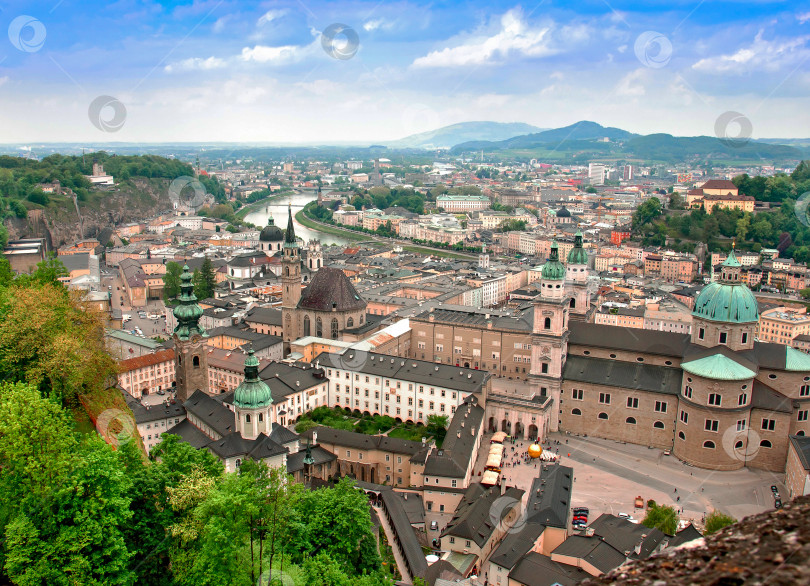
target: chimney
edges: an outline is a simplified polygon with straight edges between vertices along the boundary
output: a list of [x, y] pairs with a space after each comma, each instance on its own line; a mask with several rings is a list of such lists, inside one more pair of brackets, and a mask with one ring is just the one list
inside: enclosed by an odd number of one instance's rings
[[313, 431], [312, 438], [312, 442], [313, 444], [317, 444], [317, 431]]

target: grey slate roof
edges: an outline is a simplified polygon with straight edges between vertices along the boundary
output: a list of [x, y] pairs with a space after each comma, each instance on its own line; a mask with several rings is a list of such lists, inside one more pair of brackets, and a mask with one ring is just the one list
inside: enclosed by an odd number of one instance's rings
[[509, 570], [515, 567], [522, 557], [529, 552], [545, 529], [544, 525], [528, 521], [520, 531], [512, 532], [508, 533], [500, 544], [494, 551], [488, 561]]
[[682, 356], [691, 343], [691, 335], [597, 324], [582, 322], [571, 322], [569, 344], [595, 347], [669, 356]]
[[325, 311], [352, 311], [366, 308], [366, 302], [361, 298], [352, 284], [342, 270], [325, 267], [318, 270], [310, 283], [302, 293], [298, 308]]
[[607, 572], [625, 563], [627, 558], [620, 552], [606, 542], [599, 536], [574, 535], [569, 537], [552, 552], [552, 556], [558, 555], [580, 559], [589, 563], [602, 572]]
[[128, 400], [127, 403], [134, 415], [136, 424], [147, 423], [153, 421], [170, 418], [185, 417], [186, 411], [182, 404], [172, 404], [168, 406], [161, 404], [150, 407], [145, 406], [137, 400]]
[[253, 307], [246, 313], [245, 320], [268, 325], [282, 326], [282, 313], [280, 309], [268, 307]]
[[405, 557], [407, 565], [413, 576], [418, 577], [423, 577], [427, 571], [427, 563], [420, 544], [412, 527], [410, 521], [399, 497], [395, 495], [393, 490], [387, 489], [380, 492], [383, 503]]
[[491, 512], [496, 501], [504, 496], [512, 501], [503, 501], [504, 505], [501, 510], [501, 518], [507, 514], [511, 507], [519, 507], [524, 491], [514, 487], [508, 487], [502, 496], [500, 486], [485, 487], [479, 483], [474, 483], [469, 486], [457, 508], [453, 517], [441, 534], [443, 538], [447, 535], [472, 540], [479, 546], [483, 546], [491, 537], [500, 519], [493, 519]]
[[211, 442], [211, 439], [196, 427], [188, 420], [185, 419], [167, 431], [166, 433], [179, 436], [184, 442], [189, 444], [196, 449], [201, 449]]
[[300, 365], [295, 366], [279, 362], [271, 362], [260, 371], [259, 375], [262, 380], [270, 386], [274, 403], [284, 402], [288, 395], [325, 383], [325, 379], [317, 377], [319, 370], [313, 367]]
[[192, 414], [214, 430], [223, 438], [233, 432], [235, 424], [235, 414], [222, 404], [211, 397], [198, 388], [184, 404], [187, 413]]
[[533, 481], [526, 508], [527, 520], [546, 526], [566, 529], [568, 525], [568, 518], [572, 493], [573, 475], [573, 468], [556, 464], [544, 464], [539, 477]]
[[786, 413], [793, 413], [792, 400], [786, 396], [757, 379], [754, 379], [751, 406], [755, 408]]
[[278, 445], [265, 435], [261, 434], [254, 440], [243, 438], [237, 431], [224, 436], [218, 440], [212, 441], [205, 447], [222, 459], [240, 456], [250, 456], [257, 460], [275, 455], [279, 455], [286, 452], [286, 448]]
[[509, 578], [517, 581], [528, 586], [573, 586], [590, 577], [588, 573], [577, 567], [553, 561], [548, 557], [536, 552], [529, 552], [509, 574]]
[[791, 445], [796, 451], [800, 461], [805, 470], [810, 471], [810, 437], [806, 436], [790, 436]]
[[659, 366], [640, 363], [634, 363], [598, 358], [574, 355], [569, 355], [567, 359], [563, 373], [563, 380], [581, 382], [675, 395], [680, 393], [682, 371], [678, 368]]
[[492, 323], [493, 328], [519, 331], [531, 333], [533, 325], [533, 310], [518, 312], [516, 316], [513, 312], [493, 310], [479, 310], [466, 306], [444, 305], [431, 311], [424, 311], [413, 318], [422, 321], [427, 321], [432, 317], [435, 323], [466, 325], [487, 327], [487, 323]]
[[433, 450], [427, 458], [424, 471], [425, 476], [438, 476], [454, 478], [464, 478], [468, 467], [473, 457], [478, 433], [484, 417], [485, 410], [479, 406], [471, 403], [467, 403], [458, 407], [448, 427], [447, 433], [441, 449]]
[[667, 547], [677, 547], [683, 544], [703, 537], [703, 536], [691, 523], [681, 530], [677, 532], [675, 536], [669, 540]]
[[[311, 454], [314, 460], [313, 465], [317, 465], [327, 463], [336, 460], [336, 456], [331, 452], [320, 446], [316, 445], [311, 447]], [[303, 460], [306, 454], [305, 449], [298, 449], [300, 451], [287, 455], [287, 469], [288, 473], [293, 473], [304, 469]]]
[[[635, 524], [625, 519], [609, 514], [602, 514], [597, 519], [590, 523], [589, 527], [599, 536], [618, 551], [623, 553], [631, 559], [647, 559], [667, 537], [659, 529], [651, 529], [640, 524]], [[635, 553], [635, 547], [640, 544], [641, 546], [639, 553]]]
[[410, 358], [395, 357], [349, 348], [343, 353], [322, 353], [315, 359], [321, 368], [337, 368], [359, 373], [410, 381], [437, 387], [443, 387], [469, 393], [479, 392], [491, 375], [488, 371], [441, 364]]
[[285, 427], [277, 423], [273, 423], [271, 429], [270, 438], [278, 444], [283, 445], [294, 442], [299, 440], [299, 436]]

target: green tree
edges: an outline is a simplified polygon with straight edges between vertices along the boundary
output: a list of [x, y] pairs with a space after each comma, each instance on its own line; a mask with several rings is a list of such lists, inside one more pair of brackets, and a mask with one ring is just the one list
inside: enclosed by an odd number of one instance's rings
[[660, 216], [662, 212], [662, 208], [660, 200], [656, 197], [652, 197], [640, 205], [633, 214], [632, 219], [632, 227], [634, 231], [639, 231], [642, 227]]
[[7, 229], [4, 225], [0, 224], [0, 248], [5, 248], [8, 242], [9, 237]]
[[678, 525], [679, 518], [675, 509], [671, 506], [654, 504], [652, 507], [648, 508], [647, 512], [642, 522], [643, 525], [650, 528], [657, 528], [667, 535], [675, 535]]
[[163, 276], [164, 290], [164, 298], [167, 300], [175, 298], [180, 294], [180, 276], [182, 273], [182, 267], [176, 262], [171, 261], [166, 263], [166, 271]]
[[727, 526], [734, 524], [737, 520], [733, 517], [714, 509], [706, 518], [704, 535], [709, 535], [714, 533]]
[[201, 299], [205, 299], [213, 296], [216, 289], [216, 273], [212, 262], [210, 258], [206, 256], [204, 259], [200, 269], [200, 274], [206, 293], [205, 297], [198, 297]]
[[669, 209], [680, 210], [685, 209], [685, 202], [683, 197], [680, 194], [672, 192], [669, 197]]
[[737, 221], [736, 229], [735, 233], [736, 241], [740, 243], [744, 243], [747, 239], [748, 229], [749, 231], [750, 220], [749, 216], [745, 215]]

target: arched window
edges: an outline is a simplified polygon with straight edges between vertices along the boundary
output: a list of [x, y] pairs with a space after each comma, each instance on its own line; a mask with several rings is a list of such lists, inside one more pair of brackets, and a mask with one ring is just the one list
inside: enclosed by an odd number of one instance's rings
[[636, 419], [633, 417], [627, 417], [626, 419], [626, 423], [635, 425], [636, 423]]
[[251, 422], [251, 419], [250, 414], [246, 414], [245, 417], [246, 424]]
[[663, 422], [661, 421], [655, 421], [653, 425], [654, 428], [657, 429], [664, 429], [665, 427]]
[[551, 325], [551, 319], [548, 317], [546, 317], [544, 321], [544, 328], [546, 329], [550, 329]]
[[715, 447], [716, 447], [714, 442], [710, 440], [708, 440], [703, 443], [703, 447], [706, 448], [711, 449], [715, 449]]
[[318, 337], [322, 337], [323, 335], [323, 330], [322, 321], [320, 317], [316, 317], [316, 334], [314, 334]]
[[303, 335], [306, 336], [310, 336], [311, 326], [310, 317], [307, 315], [304, 316], [303, 327]]
[[575, 308], [576, 306], [576, 302], [575, 298], [572, 298], [570, 301], [570, 308]]
[[608, 416], [607, 413], [603, 412], [601, 412], [598, 414], [598, 418], [602, 420], [608, 420]]
[[346, 324], [347, 328], [352, 328], [354, 324], [354, 321], [352, 317], [349, 317]]
[[195, 355], [193, 358], [193, 367], [195, 368], [199, 368], [200, 366], [200, 357]]
[[734, 448], [736, 450], [743, 449], [743, 444], [742, 440], [739, 440], [735, 443]]
[[338, 321], [335, 317], [331, 321], [331, 338], [335, 340], [338, 338]]
[[772, 446], [772, 444], [770, 440], [762, 440], [760, 443], [760, 447], [769, 448], [773, 447]]
[[685, 440], [685, 436], [684, 432], [680, 431], [678, 434], [679, 439], [686, 441]]
[[241, 459], [237, 459], [235, 463], [235, 465], [238, 469], [241, 465]]
[[289, 277], [290, 275], [290, 267], [284, 267], [284, 275], [285, 277]]
[[802, 430], [801, 430], [796, 433], [797, 436], [804, 436], [805, 434], [806, 433]]
[[571, 414], [574, 415], [580, 416], [581, 414], [581, 410], [578, 408], [573, 408]]

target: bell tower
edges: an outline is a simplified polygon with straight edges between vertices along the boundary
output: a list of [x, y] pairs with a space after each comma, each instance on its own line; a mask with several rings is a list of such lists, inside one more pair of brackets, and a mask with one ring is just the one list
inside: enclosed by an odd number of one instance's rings
[[294, 226], [290, 205], [288, 213], [288, 223], [283, 246], [282, 269], [282, 304], [283, 326], [283, 338], [285, 345], [285, 349], [289, 348], [289, 343], [299, 338], [299, 326], [297, 316], [297, 306], [301, 297], [301, 260], [298, 243], [294, 231]]
[[323, 267], [323, 254], [320, 241], [315, 239], [308, 242], [308, 250], [307, 261], [309, 270], [313, 272], [317, 271]]
[[197, 389], [209, 394], [206, 338], [208, 333], [198, 324], [203, 311], [197, 303], [197, 299], [193, 292], [192, 276], [186, 264], [181, 275], [181, 294], [179, 298], [179, 305], [172, 311], [178, 323], [173, 332], [173, 338], [175, 346], [175, 374], [177, 390], [177, 399], [181, 402], [185, 402]]
[[559, 427], [559, 417], [562, 374], [567, 354], [569, 305], [568, 298], [565, 292], [565, 281], [566, 269], [560, 261], [557, 242], [553, 240], [549, 257], [543, 266], [541, 274], [541, 293], [534, 301], [534, 314], [532, 340], [532, 356], [529, 380], [536, 394], [550, 397], [552, 401], [549, 421], [549, 431], [557, 431]]

